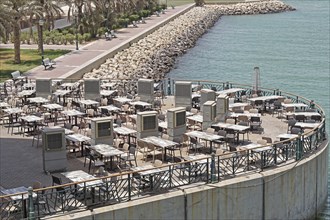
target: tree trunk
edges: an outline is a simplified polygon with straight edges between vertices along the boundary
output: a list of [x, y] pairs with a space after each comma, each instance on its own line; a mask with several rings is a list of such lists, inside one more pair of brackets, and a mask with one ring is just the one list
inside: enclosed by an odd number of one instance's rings
[[13, 30], [14, 44], [14, 53], [15, 51], [14, 63], [19, 64], [21, 63], [20, 54], [20, 28], [19, 21], [16, 21], [13, 26]]
[[40, 54], [41, 52], [41, 43], [40, 38], [41, 40], [40, 35], [41, 37], [41, 32], [39, 23], [38, 22], [36, 26], [37, 26], [38, 41], [38, 50]]

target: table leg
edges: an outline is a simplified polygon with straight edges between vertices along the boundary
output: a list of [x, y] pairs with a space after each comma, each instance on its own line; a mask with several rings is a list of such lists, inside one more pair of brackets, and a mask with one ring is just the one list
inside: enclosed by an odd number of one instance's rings
[[26, 218], [27, 218], [27, 208], [26, 205], [27, 207], [27, 203], [26, 200], [28, 199], [23, 199], [22, 204], [23, 217]]
[[81, 157], [85, 156], [84, 155], [84, 142], [81, 142]]

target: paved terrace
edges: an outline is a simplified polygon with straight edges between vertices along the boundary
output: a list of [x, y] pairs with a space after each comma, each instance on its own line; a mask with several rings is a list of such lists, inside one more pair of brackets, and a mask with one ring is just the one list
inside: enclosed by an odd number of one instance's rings
[[[237, 176], [252, 174], [268, 167], [275, 167], [282, 166], [295, 161], [296, 153], [297, 140], [289, 140], [286, 144], [289, 150], [278, 149], [277, 162], [272, 159], [274, 156], [273, 150], [275, 145], [273, 143], [279, 140], [278, 134], [288, 134], [288, 122], [285, 116], [279, 118], [280, 114], [270, 111], [260, 115], [262, 123], [263, 132], [248, 132], [249, 138], [246, 133], [243, 141], [241, 133], [238, 142], [233, 141], [228, 143], [229, 148], [225, 145], [215, 146], [214, 145], [217, 155], [229, 156], [219, 160], [226, 163], [220, 165], [223, 169], [216, 178], [223, 180]], [[1, 138], [0, 147], [0, 189], [9, 189], [22, 186], [28, 187], [32, 185], [34, 181], [39, 181], [42, 186], [50, 186], [52, 182], [51, 176], [43, 171], [42, 154], [42, 147], [32, 146], [32, 136], [24, 135], [16, 127], [13, 134], [8, 133], [9, 124], [3, 121], [3, 125], [0, 129]], [[191, 156], [196, 156], [195, 151], [188, 150], [191, 140], [187, 143], [183, 143], [176, 151], [174, 160], [163, 160], [163, 165], [168, 165], [173, 166], [174, 172], [172, 181], [178, 181], [171, 187], [161, 185], [154, 189], [146, 192], [140, 191], [131, 191], [133, 199], [160, 193], [164, 186], [166, 190], [176, 190], [175, 186], [182, 186], [190, 183], [186, 176], [179, 175], [179, 168], [172, 165], [176, 162], [190, 161]], [[249, 151], [245, 146], [249, 144], [257, 144], [263, 137], [267, 137], [272, 139], [272, 145], [264, 149], [270, 156], [266, 162], [259, 158], [263, 151], [257, 151], [252, 155], [256, 156], [253, 163], [249, 164], [251, 159], [247, 153]], [[80, 152], [75, 153], [67, 151], [68, 164], [67, 171], [71, 171], [82, 170], [88, 173], [88, 166], [84, 166], [85, 157], [81, 156]], [[324, 137], [324, 126], [317, 122], [312, 124], [312, 127], [322, 126], [314, 132], [318, 133], [310, 138], [306, 136], [306, 141], [303, 147], [306, 152], [316, 149], [320, 140], [322, 141]], [[208, 174], [209, 163], [201, 162], [200, 165], [200, 176], [194, 178], [192, 183], [197, 183], [202, 184], [208, 181], [204, 175]], [[143, 156], [143, 151], [137, 144], [137, 156], [138, 162], [137, 166], [150, 165], [155, 165], [152, 161], [152, 157], [142, 160]], [[165, 111], [174, 106], [174, 96], [166, 96], [159, 112], [166, 115]], [[204, 147], [197, 155], [204, 157], [210, 157], [209, 147]], [[118, 180], [118, 184], [127, 184], [126, 179], [130, 177], [126, 173]], [[112, 169], [106, 169], [113, 175], [121, 171], [114, 165]], [[54, 173], [55, 176], [61, 177], [64, 183], [71, 182], [59, 173]], [[55, 203], [53, 208], [50, 212], [60, 212], [61, 208]], [[290, 102], [299, 106], [304, 103], [297, 102], [295, 95]], [[187, 131], [197, 128], [188, 122], [187, 127]], [[309, 123], [304, 131], [305, 133], [312, 130]], [[226, 164], [236, 158], [237, 165]], [[127, 189], [125, 185], [121, 185], [121, 191], [127, 193]], [[83, 203], [78, 203], [76, 207], [87, 208]], [[124, 114], [125, 108], [119, 114], [129, 118], [129, 114]], [[161, 153], [155, 157], [160, 161], [163, 159]], [[237, 167], [236, 173], [231, 174], [233, 166]], [[282, 157], [285, 152], [289, 152], [289, 158]], [[303, 114], [319, 114], [316, 112], [303, 112]], [[47, 125], [51, 128], [55, 124], [51, 122]], [[264, 93], [265, 96], [259, 98], [267, 97], [272, 93]], [[191, 111], [192, 114], [199, 115], [199, 112]], [[33, 109], [31, 104], [31, 111], [27, 114], [33, 114]], [[127, 126], [132, 123], [123, 123], [122, 126]], [[127, 197], [125, 196], [121, 198], [126, 201]], [[245, 102], [252, 104], [253, 100]], [[165, 134], [159, 133], [160, 138]], [[303, 108], [310, 108], [307, 104]], [[235, 149], [241, 153], [234, 153]], [[182, 156], [180, 155], [179, 148], [182, 152]], [[210, 88], [206, 84], [204, 88]], [[287, 115], [295, 111], [291, 110]], [[123, 150], [119, 146], [117, 150]], [[241, 105], [242, 101], [236, 104]], [[254, 103], [253, 107], [258, 107]], [[265, 167], [261, 166], [265, 162]], [[134, 164], [130, 169], [134, 169]], [[7, 203], [3, 203], [5, 208]], [[311, 146], [309, 143], [316, 144]], [[89, 203], [94, 201], [87, 200]], [[251, 93], [248, 89], [246, 92]], [[264, 142], [261, 146], [265, 146]], [[53, 201], [50, 197], [49, 201]], [[7, 102], [7, 104], [14, 104]]]

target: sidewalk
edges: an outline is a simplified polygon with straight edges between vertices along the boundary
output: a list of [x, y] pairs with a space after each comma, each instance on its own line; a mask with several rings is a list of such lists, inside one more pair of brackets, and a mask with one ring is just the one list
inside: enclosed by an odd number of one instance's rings
[[[72, 52], [57, 58], [55, 68], [45, 71], [43, 66], [39, 66], [27, 72], [26, 75], [31, 78], [67, 78], [78, 72], [88, 72], [87, 69], [96, 62], [106, 58], [113, 51], [115, 51], [126, 45], [156, 27], [159, 27], [165, 24], [170, 20], [181, 14], [194, 5], [193, 3], [188, 5], [178, 6], [173, 9], [169, 7], [165, 12], [167, 13], [162, 14], [158, 17], [154, 15], [147, 18], [145, 24], [138, 24], [137, 29], [131, 26], [118, 30], [116, 34], [117, 38], [107, 41], [104, 39], [100, 39], [85, 45], [79, 45], [79, 50], [75, 50], [75, 45], [44, 45], [44, 48], [51, 49], [67, 49], [72, 50]], [[22, 45], [22, 48], [30, 48], [37, 47], [37, 45]], [[10, 45], [1, 45], [1, 47], [10, 47]]]

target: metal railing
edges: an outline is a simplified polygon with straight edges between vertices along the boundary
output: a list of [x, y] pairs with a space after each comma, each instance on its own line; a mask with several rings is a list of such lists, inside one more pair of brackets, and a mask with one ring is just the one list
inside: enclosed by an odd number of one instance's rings
[[[149, 195], [167, 192], [180, 186], [187, 185], [194, 183], [206, 183], [217, 182], [227, 178], [232, 178], [240, 174], [256, 171], [261, 171], [266, 168], [274, 167], [279, 164], [283, 164], [289, 161], [299, 161], [311, 152], [317, 150], [326, 138], [326, 133], [324, 112], [320, 106], [315, 105], [316, 110], [323, 116], [319, 126], [305, 133], [298, 135], [298, 138], [294, 138], [272, 144], [267, 144], [272, 148], [264, 148], [265, 146], [248, 150], [243, 150], [217, 155], [213, 154], [204, 158], [166, 165], [160, 168], [161, 171], [141, 175], [142, 171], [134, 172], [125, 172], [97, 178], [102, 180], [102, 184], [91, 184], [92, 180], [32, 190], [28, 193], [0, 196], [0, 219], [7, 219], [38, 218], [49, 215], [92, 209], [98, 206], [103, 206], [138, 199]], [[276, 89], [260, 91], [262, 95], [271, 95], [276, 94], [285, 96], [291, 99], [295, 102], [303, 102], [310, 105], [310, 100], [280, 91]], [[243, 85], [228, 83], [211, 83], [198, 81], [196, 83], [203, 86], [203, 88], [210, 88], [219, 90], [236, 87], [243, 87]], [[174, 92], [173, 80], [166, 80], [162, 86]], [[248, 87], [243, 94], [251, 94], [252, 90]]]

